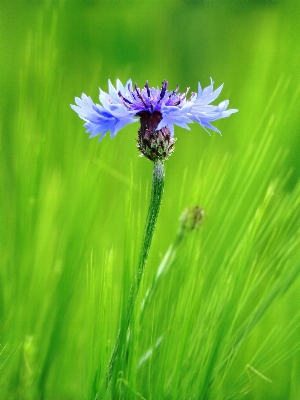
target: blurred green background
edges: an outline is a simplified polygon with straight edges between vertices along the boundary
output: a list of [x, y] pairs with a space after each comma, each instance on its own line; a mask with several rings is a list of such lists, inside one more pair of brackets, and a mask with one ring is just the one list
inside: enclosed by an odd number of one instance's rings
[[[293, 0], [221, 1], [206, 0], [118, 1], [10, 1], [0, 0], [0, 77], [1, 181], [0, 350], [0, 397], [4, 399], [89, 399], [95, 369], [100, 365], [100, 373], [104, 374], [118, 328], [120, 314], [135, 270], [149, 199], [152, 165], [148, 160], [138, 157], [135, 140], [139, 124], [128, 125], [112, 142], [107, 135], [99, 145], [96, 139], [88, 140], [81, 119], [69, 108], [75, 97], [85, 93], [97, 101], [100, 86], [106, 92], [108, 79], [125, 81], [130, 78], [141, 87], [148, 79], [150, 86], [158, 86], [167, 78], [170, 90], [179, 84], [182, 92], [188, 87], [196, 92], [198, 80], [205, 88], [213, 77], [215, 88], [225, 82], [219, 100], [230, 99], [230, 108], [239, 108], [238, 113], [215, 124], [223, 133], [209, 135], [195, 123], [189, 131], [176, 127], [176, 151], [166, 164], [165, 194], [145, 277], [143, 293], [177, 232], [179, 216], [186, 206], [198, 204], [205, 209], [206, 220], [199, 236], [194, 237], [178, 259], [182, 271], [165, 284], [148, 316], [148, 327], [135, 348], [137, 358], [156, 341], [160, 328], [170, 329], [169, 315], [184, 314], [184, 304], [189, 304], [185, 336], [197, 338], [199, 309], [211, 298], [219, 267], [239, 249], [245, 233], [264, 201], [268, 188], [274, 183], [275, 202], [271, 211], [264, 211], [260, 227], [251, 233], [254, 245], [244, 253], [245, 261], [236, 267], [236, 278], [242, 270], [241, 291], [246, 281], [251, 260], [263, 255], [267, 274], [243, 312], [250, 313], [256, 298], [263, 298], [269, 283], [285, 274], [288, 263], [295, 267], [299, 259], [300, 91], [300, 4]], [[284, 300], [278, 300], [262, 325], [255, 331], [221, 386], [197, 392], [195, 376], [168, 392], [161, 371], [169, 371], [175, 357], [176, 337], [157, 363], [157, 375], [150, 369], [133, 378], [134, 356], [124, 386], [132, 389], [112, 393], [110, 398], [182, 399], [199, 398], [300, 399], [298, 341], [299, 281], [295, 281]], [[244, 370], [253, 355], [276, 326], [279, 330], [272, 354], [276, 360], [264, 373], [264, 363], [252, 366], [272, 380], [271, 384], [252, 371], [252, 377]], [[207, 263], [206, 280], [197, 288], [197, 271]], [[290, 339], [284, 329], [292, 320], [295, 326]], [[246, 390], [238, 388], [238, 375], [244, 379]], [[200, 294], [187, 301], [192, 286]], [[195, 357], [192, 368], [202, 371]], [[235, 340], [233, 335], [226, 345], [231, 349]], [[180, 346], [189, 348], [188, 342], [183, 340]], [[220, 303], [226, 298], [220, 290]], [[232, 301], [232, 311], [239, 304]]]

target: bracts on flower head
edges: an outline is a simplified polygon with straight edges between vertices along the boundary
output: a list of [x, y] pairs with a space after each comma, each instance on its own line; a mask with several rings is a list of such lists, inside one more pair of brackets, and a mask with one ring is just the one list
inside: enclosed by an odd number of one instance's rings
[[173, 153], [174, 149], [175, 138], [171, 136], [170, 132], [167, 126], [157, 130], [157, 127], [161, 120], [162, 116], [160, 112], [156, 111], [152, 114], [148, 112], [143, 112], [139, 113], [141, 126], [138, 132], [137, 147], [141, 154], [139, 155], [147, 157], [150, 160], [154, 162], [167, 160], [169, 156]]

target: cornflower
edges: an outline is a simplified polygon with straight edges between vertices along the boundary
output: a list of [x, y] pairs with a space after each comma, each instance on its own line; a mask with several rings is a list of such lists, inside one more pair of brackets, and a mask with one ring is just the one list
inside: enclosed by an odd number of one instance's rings
[[[90, 138], [100, 135], [100, 142], [109, 130], [111, 138], [115, 137], [118, 131], [128, 124], [140, 121], [140, 126], [138, 131], [137, 144], [140, 154], [154, 162], [151, 196], [137, 272], [131, 287], [125, 314], [122, 317], [117, 337], [106, 372], [106, 390], [115, 371], [115, 363], [120, 353], [120, 349], [124, 351], [127, 333], [130, 326], [133, 310], [146, 264], [160, 208], [164, 187], [164, 162], [174, 152], [174, 125], [190, 130], [188, 124], [195, 122], [199, 124], [208, 132], [212, 130], [220, 133], [220, 131], [210, 123], [219, 119], [227, 117], [239, 110], [233, 109], [226, 110], [229, 104], [228, 100], [223, 101], [216, 106], [210, 104], [220, 95], [223, 85], [214, 91], [212, 79], [210, 85], [203, 90], [198, 82], [198, 93], [192, 92], [188, 99], [189, 87], [183, 94], [179, 94], [179, 85], [172, 91], [168, 91], [168, 80], [163, 80], [161, 88], [149, 87], [148, 80], [142, 89], [138, 88], [136, 84], [132, 87], [132, 81], [128, 80], [125, 86], [118, 79], [115, 88], [109, 79], [108, 83], [109, 93], [100, 90], [100, 98], [101, 105], [95, 104], [89, 96], [82, 94], [81, 98], [75, 97], [76, 105], [71, 105], [72, 109], [85, 121], [84, 125]], [[203, 213], [199, 207], [194, 213], [188, 212], [184, 219], [180, 238], [188, 230], [194, 229], [201, 220]], [[94, 382], [98, 387], [95, 399], [99, 398], [103, 394], [98, 384], [98, 375], [96, 371]], [[191, 221], [186, 220], [192, 217]]]

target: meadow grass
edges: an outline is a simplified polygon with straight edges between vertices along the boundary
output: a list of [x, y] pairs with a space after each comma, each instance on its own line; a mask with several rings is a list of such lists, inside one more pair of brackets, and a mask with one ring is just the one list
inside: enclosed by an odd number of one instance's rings
[[[298, 399], [300, 395], [299, 341], [300, 327], [299, 297], [300, 247], [300, 183], [298, 177], [299, 161], [292, 162], [291, 155], [297, 155], [299, 123], [297, 119], [300, 85], [293, 80], [292, 65], [287, 62], [292, 46], [285, 48], [286, 57], [279, 58], [283, 69], [270, 83], [270, 71], [276, 51], [274, 40], [295, 37], [289, 30], [264, 34], [263, 26], [276, 27], [279, 10], [263, 11], [257, 31], [261, 52], [253, 51], [247, 77], [234, 84], [234, 70], [226, 73], [232, 106], [241, 109], [239, 114], [218, 124], [224, 135], [207, 137], [200, 127], [193, 127], [192, 134], [179, 129], [175, 153], [165, 164], [166, 173], [165, 192], [149, 259], [136, 304], [125, 351], [117, 358], [111, 383], [105, 391], [105, 374], [126, 306], [132, 279], [136, 271], [150, 195], [152, 164], [138, 155], [134, 142], [138, 125], [127, 126], [112, 142], [107, 137], [98, 145], [96, 140], [87, 140], [82, 124], [68, 106], [81, 91], [96, 93], [100, 70], [107, 72], [107, 65], [99, 66], [97, 57], [92, 53], [87, 71], [95, 71], [82, 77], [83, 63], [71, 70], [72, 58], [61, 64], [63, 43], [61, 23], [66, 22], [65, 33], [68, 38], [68, 9], [48, 6], [36, 10], [35, 25], [28, 30], [23, 41], [21, 64], [12, 86], [14, 107], [3, 106], [1, 110], [1, 214], [0, 317], [0, 394], [3, 399], [49, 400], [94, 399], [97, 392], [99, 399]], [[176, 245], [180, 216], [186, 207], [195, 205], [204, 209], [204, 218], [198, 230], [189, 233]], [[72, 8], [74, 21], [81, 15], [85, 23], [103, 10], [110, 16], [112, 12], [105, 4], [102, 9]], [[155, 283], [153, 294], [145, 301], [146, 293], [162, 263], [168, 267]], [[166, 2], [163, 7], [175, 17], [181, 13], [181, 6], [175, 7]], [[116, 19], [135, 11], [132, 7], [120, 6]], [[115, 72], [127, 77], [132, 66], [128, 64]], [[206, 8], [198, 12], [216, 17], [218, 11]], [[196, 39], [192, 33], [184, 51], [178, 42], [183, 55]], [[259, 14], [254, 10], [245, 20], [252, 23]], [[193, 20], [195, 11], [187, 7], [185, 17]], [[190, 82], [195, 74], [187, 69], [184, 79]], [[144, 62], [139, 69], [139, 76], [147, 72], [148, 66]], [[260, 73], [260, 92], [253, 83]], [[155, 71], [150, 78], [161, 80], [160, 71]], [[233, 15], [237, 30], [242, 29], [238, 17]], [[146, 16], [147, 8], [139, 5], [139, 11]], [[243, 85], [238, 95], [233, 95], [242, 81]], [[220, 79], [222, 71], [213, 66]], [[224, 66], [232, 64], [225, 56]], [[238, 44], [231, 53], [238, 54]], [[194, 24], [186, 26], [193, 32]]]

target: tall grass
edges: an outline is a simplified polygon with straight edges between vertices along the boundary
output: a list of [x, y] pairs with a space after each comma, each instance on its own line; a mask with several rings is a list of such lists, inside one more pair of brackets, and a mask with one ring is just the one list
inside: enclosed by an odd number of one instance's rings
[[[297, 106], [300, 86], [294, 74], [300, 58], [297, 53], [289, 64], [295, 33], [286, 24], [278, 31], [278, 17], [289, 11], [276, 8], [251, 9], [248, 17], [240, 11], [222, 10], [231, 18], [236, 38], [242, 30], [245, 44], [252, 41], [239, 19], [247, 25], [259, 20], [255, 35], [261, 47], [253, 46], [250, 57], [244, 62], [238, 58], [241, 39], [230, 42], [231, 32], [228, 27], [223, 32], [232, 48], [218, 69], [219, 58], [211, 56], [212, 74], [204, 59], [201, 76], [213, 75], [225, 80], [224, 98], [230, 97], [232, 106], [240, 109], [240, 113], [218, 125], [224, 136], [205, 137], [206, 133], [196, 126], [191, 133], [178, 129], [175, 154], [166, 162], [165, 193], [149, 260], [136, 306], [125, 352], [118, 357], [114, 375], [108, 391], [99, 392], [99, 399], [299, 399], [299, 344], [300, 198]], [[82, 5], [77, 8], [42, 6], [34, 11], [34, 25], [19, 33], [19, 69], [5, 72], [12, 83], [11, 104], [3, 102], [1, 110], [1, 187], [0, 336], [0, 397], [4, 399], [93, 399], [97, 388], [104, 387], [105, 373], [116, 338], [137, 263], [150, 194], [152, 164], [138, 157], [134, 141], [138, 126], [130, 125], [111, 142], [107, 137], [100, 143], [87, 139], [82, 126], [68, 105], [83, 91], [96, 94], [97, 85], [120, 74], [121, 80], [136, 72], [138, 79], [149, 79], [149, 59], [131, 64], [112, 58], [99, 60], [92, 47], [98, 43], [97, 30], [87, 21], [102, 20], [115, 12], [104, 3], [94, 7]], [[197, 45], [212, 54], [194, 35], [196, 15], [208, 18], [201, 30], [216, 18], [224, 29], [224, 17], [215, 8], [165, 3], [161, 10], [174, 18], [184, 11], [185, 43], [178, 39], [178, 48], [170, 47], [169, 59], [178, 58], [178, 71], [164, 59], [160, 71], [151, 64], [150, 78], [158, 82], [169, 72], [172, 80], [182, 77], [183, 83], [194, 84], [195, 67], [182, 73], [180, 65], [192, 61], [191, 49]], [[204, 209], [204, 219], [198, 231], [189, 232], [174, 251], [180, 215], [185, 208], [197, 204]], [[74, 54], [64, 45], [71, 32], [69, 14], [75, 25], [81, 17], [85, 26], [91, 26], [95, 42], [82, 49], [82, 42], [90, 37], [87, 31], [76, 46], [78, 65], [74, 65]], [[164, 23], [148, 13], [148, 4], [137, 8], [151, 23], [158, 22], [151, 39], [158, 44], [160, 29], [171, 29], [171, 22]], [[159, 279], [152, 297], [141, 307], [145, 294], [162, 262], [167, 259], [169, 268]], [[120, 24], [128, 12], [134, 14], [134, 7], [121, 5], [115, 17]], [[139, 33], [125, 22], [119, 27], [125, 36]], [[280, 53], [281, 70], [270, 73], [275, 58]], [[101, 30], [109, 29], [113, 38], [121, 37], [108, 23]], [[162, 42], [156, 60], [162, 59], [166, 48]], [[212, 47], [217, 45], [218, 34], [214, 33], [211, 39]], [[108, 61], [116, 70], [108, 75]], [[142, 46], [144, 35], [131, 56]], [[88, 65], [85, 71], [80, 54]]]

